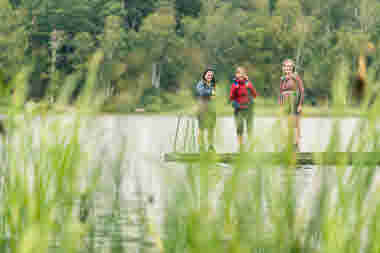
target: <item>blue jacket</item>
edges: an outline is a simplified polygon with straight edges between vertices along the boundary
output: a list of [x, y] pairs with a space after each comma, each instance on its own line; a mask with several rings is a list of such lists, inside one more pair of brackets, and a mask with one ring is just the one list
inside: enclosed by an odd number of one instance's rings
[[197, 95], [201, 97], [208, 98], [212, 96], [214, 94], [215, 90], [215, 84], [213, 83], [209, 86], [202, 80], [200, 81], [199, 81], [196, 87]]

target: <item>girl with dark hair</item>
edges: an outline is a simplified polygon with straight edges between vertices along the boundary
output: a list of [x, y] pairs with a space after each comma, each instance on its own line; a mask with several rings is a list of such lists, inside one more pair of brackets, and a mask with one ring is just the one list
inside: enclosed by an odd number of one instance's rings
[[216, 83], [214, 75], [214, 70], [210, 68], [206, 69], [196, 87], [197, 95], [199, 99], [198, 122], [199, 129], [198, 142], [200, 146], [202, 152], [205, 148], [205, 131], [207, 131], [208, 146], [208, 151], [215, 151], [214, 144], [215, 131], [216, 123], [216, 110], [214, 101], [215, 95]]
[[[304, 89], [303, 82], [299, 75], [295, 71], [295, 64], [291, 59], [287, 59], [282, 63], [282, 67], [283, 75], [280, 82], [280, 92], [279, 103], [281, 107], [289, 116], [288, 121], [288, 125], [291, 130], [295, 126], [296, 131], [295, 140], [295, 147], [296, 151], [299, 151], [299, 145], [301, 136], [300, 127], [300, 116], [302, 111], [302, 107], [304, 99]], [[295, 120], [295, 125], [293, 124]]]

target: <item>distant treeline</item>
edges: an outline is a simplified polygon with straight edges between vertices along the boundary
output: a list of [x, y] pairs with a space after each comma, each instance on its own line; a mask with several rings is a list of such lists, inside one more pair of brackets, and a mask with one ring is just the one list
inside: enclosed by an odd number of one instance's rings
[[[375, 77], [380, 62], [377, 56], [380, 34], [380, 1], [374, 0], [190, 0], [0, 0], [0, 42], [1, 90], [6, 96], [12, 88], [9, 80], [24, 66], [32, 66], [33, 70], [30, 76], [29, 97], [40, 98], [46, 94], [56, 96], [68, 76], [77, 75], [74, 92], [79, 91], [88, 70], [90, 60], [95, 51], [102, 50], [104, 56], [99, 70], [97, 87], [109, 95], [122, 94], [123, 103], [139, 104], [143, 94], [150, 93], [159, 96], [190, 91], [205, 67], [212, 64], [215, 68], [218, 80], [229, 80], [237, 64], [246, 66], [259, 92], [267, 97], [276, 96], [281, 72], [280, 64], [286, 58], [293, 58], [297, 64], [297, 70], [305, 80], [306, 94], [316, 100], [330, 96], [331, 84], [337, 70], [345, 63], [351, 69], [350, 80], [355, 80], [360, 54], [367, 58]], [[372, 43], [372, 49], [368, 51], [368, 43]]]

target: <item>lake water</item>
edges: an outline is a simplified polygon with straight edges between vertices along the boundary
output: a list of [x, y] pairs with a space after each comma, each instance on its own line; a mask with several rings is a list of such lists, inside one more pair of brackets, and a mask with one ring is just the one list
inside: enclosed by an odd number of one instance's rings
[[[117, 150], [125, 141], [127, 149], [124, 158], [123, 169], [119, 171], [104, 168], [101, 182], [95, 203], [94, 214], [97, 226], [95, 235], [97, 247], [107, 249], [112, 243], [120, 243], [126, 247], [132, 252], [141, 252], [141, 239], [143, 231], [139, 225], [139, 216], [135, 214], [141, 210], [154, 224], [158, 224], [157, 231], [163, 222], [170, 189], [176, 183], [185, 183], [186, 173], [186, 166], [182, 164], [163, 162], [163, 154], [173, 152], [179, 117], [171, 116], [155, 116], [131, 115], [129, 116], [104, 116], [97, 118], [93, 127], [95, 131], [85, 138], [89, 145], [95, 145], [101, 157], [103, 151], [112, 154], [112, 150]], [[327, 118], [304, 118], [301, 122], [302, 139], [301, 144], [301, 152], [317, 152], [324, 151], [333, 132], [334, 120]], [[311, 196], [319, 187], [321, 178], [317, 168], [308, 166], [296, 170], [295, 179], [300, 206], [304, 203], [305, 196]], [[216, 148], [217, 152], [236, 152], [238, 148], [236, 138], [234, 121], [232, 117], [223, 117], [218, 119]], [[272, 152], [275, 148], [273, 144], [277, 141], [278, 135], [272, 131], [277, 121], [275, 118], [267, 117], [255, 118], [254, 129], [254, 134], [261, 144], [258, 146], [258, 150]], [[339, 119], [342, 137], [341, 142], [341, 152], [348, 144], [351, 136], [360, 121], [354, 118]], [[180, 151], [185, 138], [189, 140], [193, 133], [192, 127], [196, 125], [196, 120], [189, 118], [182, 118], [179, 125], [177, 147]], [[225, 165], [225, 171], [232, 169]], [[228, 171], [224, 174], [228, 178]], [[282, 170], [278, 170], [279, 176]], [[219, 188], [223, 187], [222, 182]], [[107, 221], [110, 225], [106, 226]]]

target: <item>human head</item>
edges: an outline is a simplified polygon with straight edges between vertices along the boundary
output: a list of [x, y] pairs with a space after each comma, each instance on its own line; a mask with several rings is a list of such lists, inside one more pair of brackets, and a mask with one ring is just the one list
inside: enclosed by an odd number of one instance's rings
[[241, 80], [248, 79], [246, 69], [244, 67], [240, 66], [236, 68], [236, 70], [235, 75], [236, 79]]
[[282, 65], [282, 69], [283, 73], [287, 75], [293, 73], [295, 69], [295, 65], [293, 61], [294, 60], [289, 59], [285, 59], [287, 60], [283, 61]]
[[202, 75], [202, 79], [206, 82], [211, 82], [215, 83], [214, 69], [210, 68], [207, 68]]

